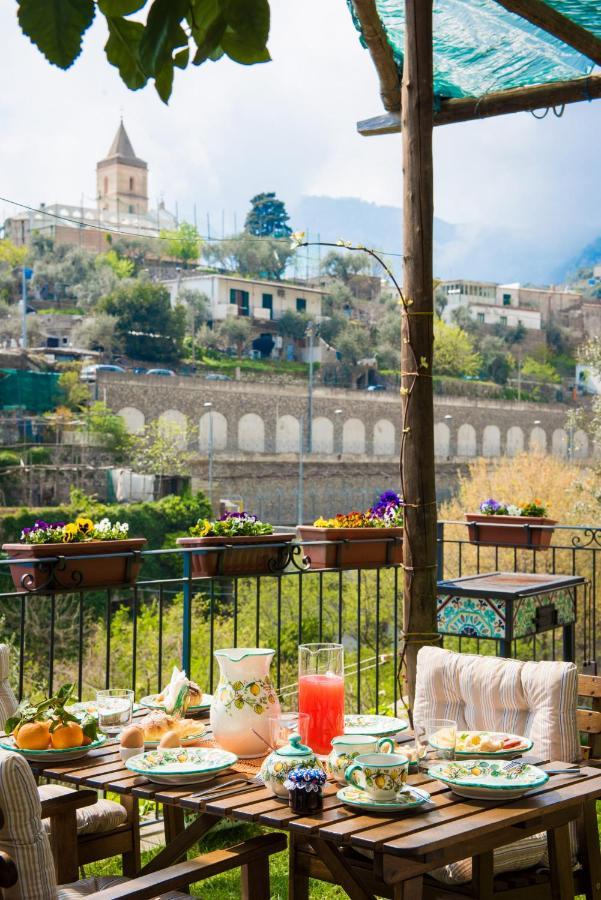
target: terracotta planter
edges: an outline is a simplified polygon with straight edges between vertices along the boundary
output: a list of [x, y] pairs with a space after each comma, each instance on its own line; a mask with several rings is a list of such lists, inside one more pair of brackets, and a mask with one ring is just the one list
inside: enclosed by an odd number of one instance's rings
[[[186, 549], [212, 547], [225, 548], [219, 551], [191, 555], [192, 577], [211, 577], [219, 575], [229, 575], [233, 576], [273, 574], [282, 571], [289, 559], [290, 548], [273, 546], [279, 544], [289, 544], [294, 537], [294, 533], [281, 533], [269, 535], [236, 536], [185, 537], [177, 539], [178, 545]], [[241, 546], [245, 549], [233, 549]]]
[[512, 516], [506, 515], [490, 515], [471, 513], [466, 513], [465, 517], [468, 523], [469, 541], [474, 544], [489, 546], [509, 546], [513, 547], [522, 546], [530, 548], [544, 549], [549, 547], [553, 532], [553, 528], [541, 528], [540, 526], [555, 526], [558, 521], [543, 517]]
[[[402, 545], [403, 527], [381, 528], [327, 528], [303, 525], [297, 527], [298, 538], [303, 541], [323, 541], [324, 543], [304, 548], [304, 557], [311, 569], [335, 569], [372, 568], [403, 563]], [[398, 539], [391, 542], [391, 538]]]
[[[136, 582], [142, 562], [139, 553], [147, 541], [142, 537], [117, 540], [38, 544], [8, 543], [1, 547], [10, 559], [34, 559], [40, 562], [13, 563], [9, 566], [15, 587], [20, 592], [43, 591], [72, 591], [84, 588], [131, 585]], [[99, 558], [98, 554], [126, 554], [121, 556]], [[86, 559], [87, 555], [98, 558]]]

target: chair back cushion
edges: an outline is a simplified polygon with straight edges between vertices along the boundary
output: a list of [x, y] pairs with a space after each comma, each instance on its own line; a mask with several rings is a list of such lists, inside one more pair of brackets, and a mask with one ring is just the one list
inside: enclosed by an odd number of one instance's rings
[[0, 644], [0, 727], [3, 731], [6, 720], [13, 715], [17, 707], [17, 700], [10, 684], [9, 677], [9, 647], [5, 644]]
[[4, 821], [0, 834], [0, 849], [10, 855], [17, 867], [18, 880], [15, 886], [2, 892], [3, 900], [56, 900], [57, 892], [53, 859], [48, 838], [42, 825], [40, 800], [34, 778], [27, 761], [17, 753], [0, 750], [0, 808]]
[[533, 754], [544, 759], [571, 762], [580, 759], [579, 737], [576, 720], [577, 698], [577, 670], [573, 663], [540, 661], [530, 662], [458, 653], [435, 647], [424, 647], [418, 652], [414, 720], [417, 724], [428, 718], [447, 718], [456, 720], [461, 730], [494, 730], [526, 736], [533, 741]]

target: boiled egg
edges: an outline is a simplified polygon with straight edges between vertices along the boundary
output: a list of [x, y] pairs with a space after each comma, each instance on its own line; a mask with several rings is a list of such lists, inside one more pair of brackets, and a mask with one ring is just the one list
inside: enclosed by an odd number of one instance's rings
[[130, 749], [135, 748], [139, 748], [143, 749], [144, 745], [144, 734], [142, 729], [133, 725], [124, 729], [120, 738], [120, 743], [122, 747]]
[[180, 738], [177, 732], [173, 731], [167, 731], [163, 736], [160, 741], [158, 746], [163, 749], [172, 748], [179, 748], [181, 744], [180, 742]]

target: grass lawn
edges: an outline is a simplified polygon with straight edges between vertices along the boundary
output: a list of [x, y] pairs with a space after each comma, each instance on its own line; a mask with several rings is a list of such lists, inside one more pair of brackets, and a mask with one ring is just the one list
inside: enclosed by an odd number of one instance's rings
[[[196, 853], [201, 853], [233, 845], [268, 830], [259, 826], [229, 823], [224, 827], [217, 827], [197, 845], [194, 852], [190, 851], [187, 857], [192, 858]], [[232, 900], [240, 895], [240, 874], [238, 869], [215, 877], [199, 884], [191, 887], [191, 896], [202, 896], [203, 900]], [[272, 900], [286, 900], [288, 893], [288, 855], [286, 851], [271, 857], [270, 869]], [[348, 900], [348, 895], [340, 888], [317, 881], [311, 880], [310, 900]], [[86, 875], [91, 876], [110, 875], [121, 874], [120, 857], [115, 857], [105, 861], [86, 866]], [[144, 866], [159, 850], [154, 850], [142, 853], [142, 861]]]

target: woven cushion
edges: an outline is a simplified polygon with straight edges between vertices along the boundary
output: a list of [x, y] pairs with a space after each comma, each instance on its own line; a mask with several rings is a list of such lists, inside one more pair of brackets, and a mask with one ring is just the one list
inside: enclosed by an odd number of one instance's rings
[[[575, 664], [558, 662], [526, 662], [458, 653], [434, 647], [424, 647], [418, 652], [414, 721], [418, 723], [428, 718], [449, 718], [457, 721], [459, 728], [469, 730], [497, 730], [529, 737], [533, 742], [533, 753], [544, 759], [572, 762], [580, 758], [579, 738], [576, 721], [577, 693], [577, 672]], [[541, 833], [496, 850], [494, 854], [494, 873], [519, 870], [548, 862], [546, 835]], [[471, 880], [471, 858], [447, 865], [431, 873], [436, 878], [447, 883], [462, 883]], [[576, 846], [574, 833], [571, 846]]]
[[4, 816], [4, 825], [0, 831], [0, 849], [10, 855], [16, 865], [19, 877], [16, 886], [2, 891], [3, 900], [56, 900], [56, 886], [53, 861], [48, 838], [41, 823], [41, 804], [31, 769], [26, 760], [14, 752], [0, 751], [0, 808]]
[[4, 725], [7, 719], [14, 714], [17, 707], [17, 701], [9, 682], [9, 647], [5, 644], [0, 644], [0, 728], [4, 731]]
[[[127, 821], [127, 813], [124, 807], [117, 803], [106, 799], [99, 799], [95, 804], [81, 808], [76, 811], [77, 830], [79, 834], [88, 834], [106, 832], [113, 830]], [[39, 786], [38, 789], [41, 801], [47, 799], [73, 793], [72, 789], [61, 785], [49, 784]], [[45, 830], [50, 833], [50, 819], [43, 819]]]
[[[121, 876], [117, 877], [107, 877], [89, 878], [83, 879], [70, 885], [63, 886], [59, 886], [55, 900], [78, 900], [81, 898], [119, 884], [127, 883], [129, 879]], [[172, 891], [157, 896], [156, 900], [190, 900], [190, 895], [181, 893], [176, 891]]]

